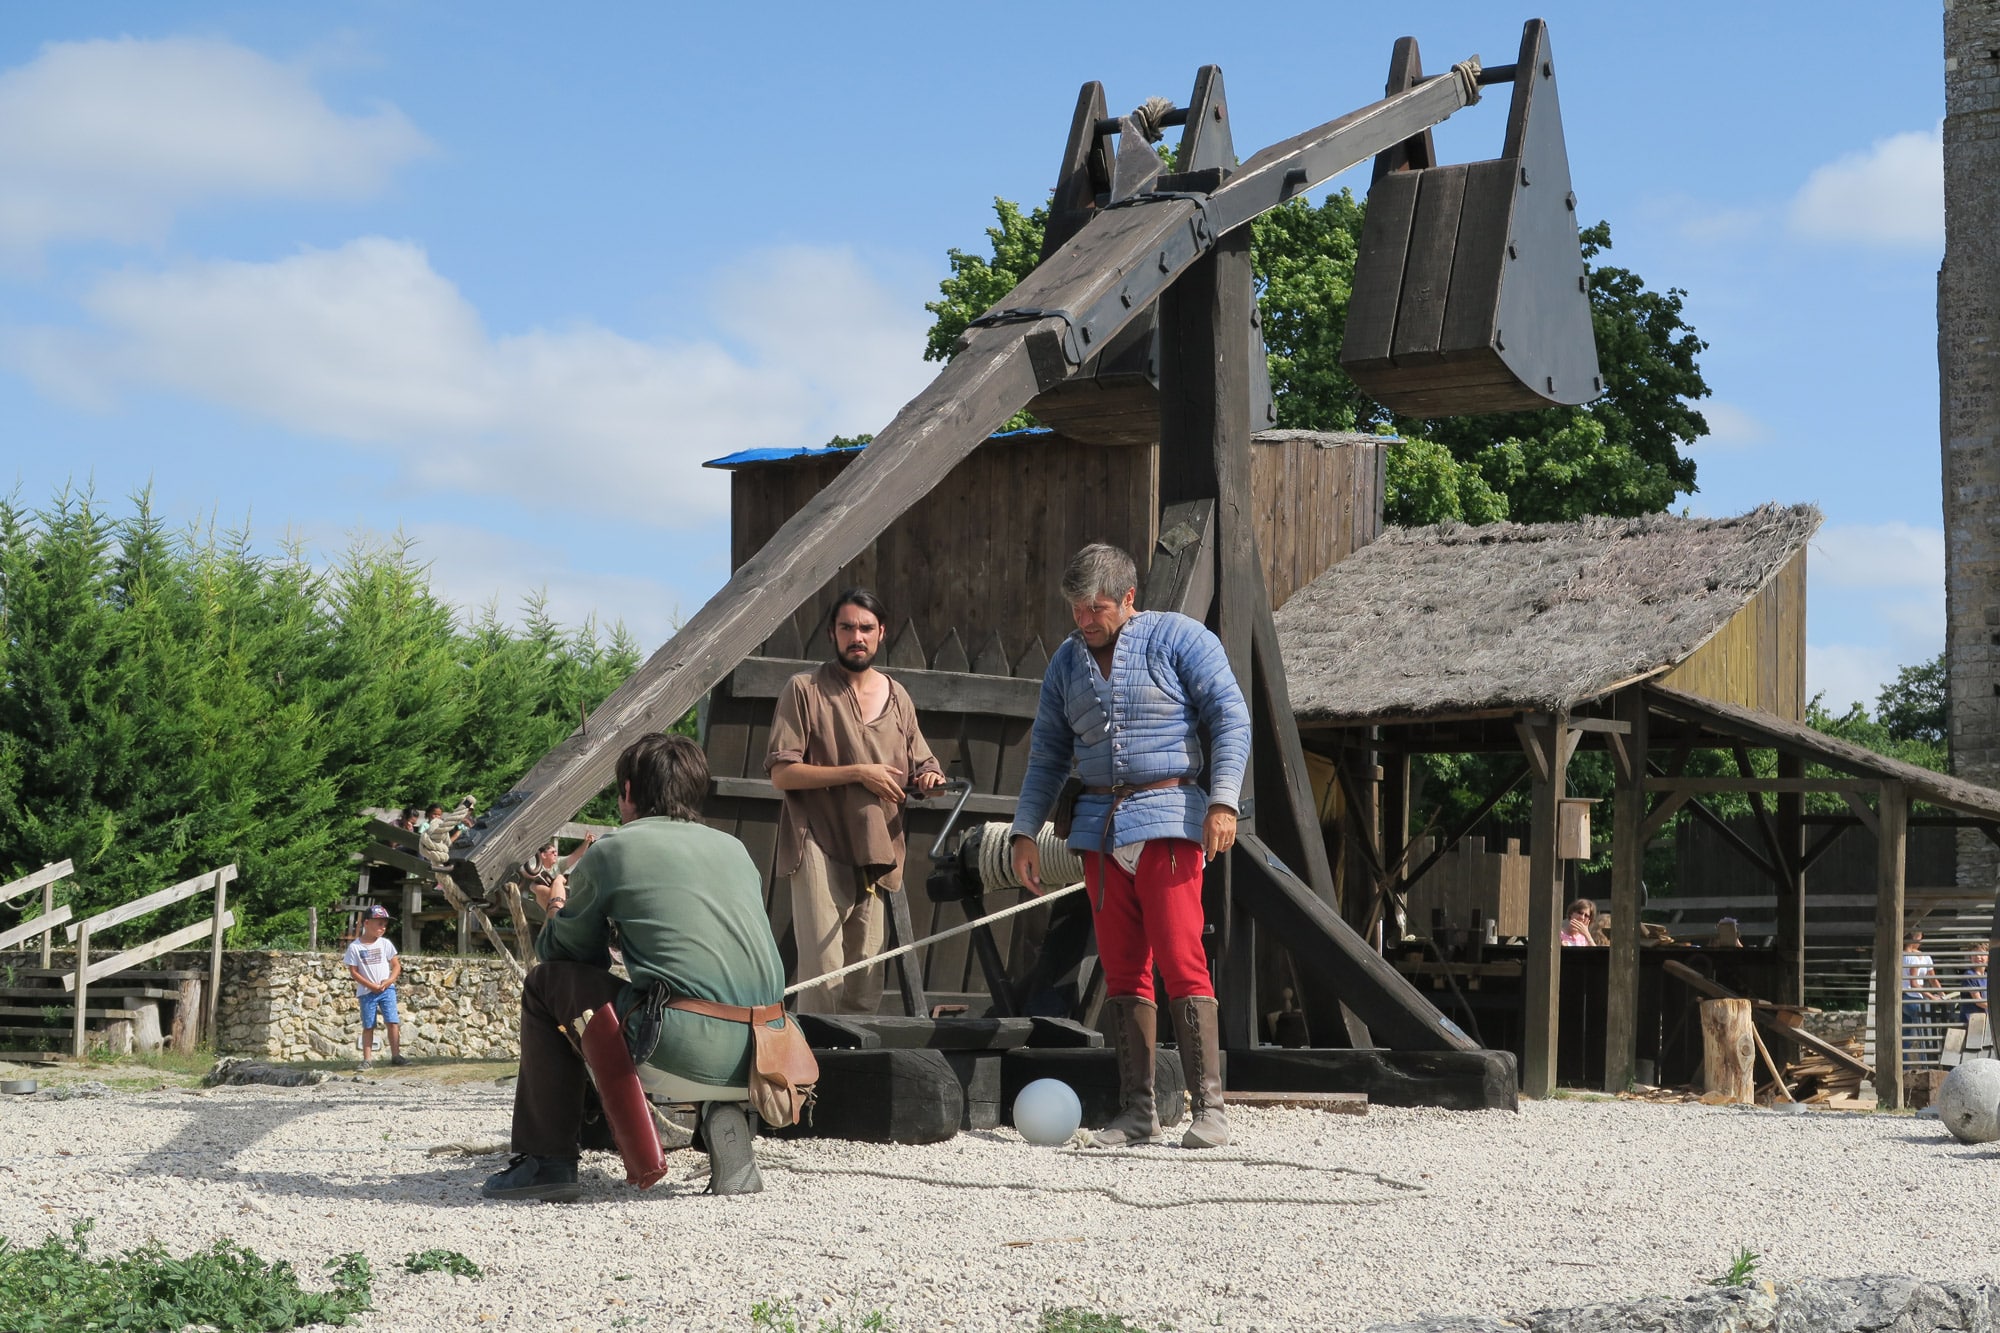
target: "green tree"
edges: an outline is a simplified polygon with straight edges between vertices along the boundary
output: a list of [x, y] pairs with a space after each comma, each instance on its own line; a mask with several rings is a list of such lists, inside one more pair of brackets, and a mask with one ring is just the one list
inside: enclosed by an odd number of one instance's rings
[[[256, 553], [247, 530], [165, 530], [142, 493], [129, 516], [114, 519], [90, 495], [64, 492], [38, 513], [0, 500], [0, 882], [66, 857], [78, 867], [60, 894], [82, 916], [230, 862], [237, 864], [235, 944], [302, 939], [309, 907], [327, 908], [353, 883], [346, 857], [362, 841], [360, 808], [502, 792], [632, 672], [640, 652], [624, 628], [562, 630], [534, 597], [520, 633], [502, 626], [491, 610], [469, 627], [429, 589], [429, 574], [404, 543], [355, 547], [324, 577], [296, 548], [271, 558]], [[143, 938], [206, 913], [207, 905], [193, 901], [127, 927]]]
[[[1279, 426], [1316, 430], [1393, 429], [1404, 441], [1393, 448], [1387, 505], [1390, 521], [1407, 524], [1459, 519], [1467, 522], [1564, 520], [1587, 514], [1634, 515], [1665, 510], [1677, 495], [1695, 490], [1695, 463], [1683, 450], [1708, 429], [1694, 402], [1710, 393], [1697, 364], [1705, 345], [1684, 321], [1684, 290], [1653, 291], [1631, 270], [1591, 262], [1611, 247], [1610, 227], [1602, 221], [1580, 234], [1605, 394], [1591, 405], [1525, 413], [1425, 420], [1393, 417], [1361, 391], [1338, 365], [1365, 204], [1343, 188], [1314, 205], [1292, 199], [1252, 223], [1252, 259]], [[995, 198], [996, 226], [987, 228], [990, 257], [949, 250], [950, 274], [941, 283], [925, 357], [944, 361], [970, 322], [999, 302], [1037, 263], [1048, 212]]]
[[1919, 742], [1934, 746], [1944, 746], [1948, 737], [1948, 700], [1945, 655], [1941, 652], [1928, 662], [1901, 668], [1894, 682], [1884, 687], [1878, 695], [1875, 716], [1891, 739], [1898, 742]]
[[[1666, 510], [1678, 495], [1696, 490], [1696, 465], [1683, 451], [1708, 430], [1705, 419], [1692, 403], [1711, 393], [1699, 370], [1698, 354], [1707, 347], [1683, 320], [1684, 289], [1654, 292], [1631, 270], [1590, 262], [1612, 246], [1609, 224], [1601, 221], [1581, 233], [1604, 395], [1591, 404], [1525, 413], [1397, 422], [1397, 426], [1443, 443], [1460, 461], [1475, 464], [1509, 499], [1509, 517], [1522, 522], [1558, 521], [1594, 514], [1630, 516]], [[1495, 475], [1502, 456], [1511, 460]]]

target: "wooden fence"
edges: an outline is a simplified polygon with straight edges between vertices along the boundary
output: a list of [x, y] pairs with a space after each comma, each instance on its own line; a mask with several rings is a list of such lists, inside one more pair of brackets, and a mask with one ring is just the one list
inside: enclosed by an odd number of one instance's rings
[[0, 950], [8, 950], [39, 936], [42, 968], [51, 966], [54, 928], [69, 921], [73, 913], [68, 903], [56, 908], [53, 896], [58, 882], [73, 873], [72, 860], [64, 859], [0, 887], [0, 903], [8, 903], [38, 888], [41, 892], [41, 912], [37, 915], [26, 919], [14, 927], [0, 932]]
[[[202, 939], [210, 941], [210, 964], [202, 1027], [213, 1033], [218, 996], [224, 931], [236, 921], [226, 905], [227, 886], [237, 878], [237, 867], [232, 863], [67, 926], [66, 937], [76, 945], [75, 970], [63, 978], [63, 989], [74, 994], [73, 1053], [80, 1058], [87, 1052], [87, 995], [90, 984]], [[209, 918], [93, 962], [90, 957], [93, 936], [205, 892], [213, 893], [213, 909]]]

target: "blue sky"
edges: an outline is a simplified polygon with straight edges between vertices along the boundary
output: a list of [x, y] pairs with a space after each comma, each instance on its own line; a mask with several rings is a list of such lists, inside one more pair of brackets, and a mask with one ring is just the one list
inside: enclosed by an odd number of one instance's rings
[[[0, 480], [37, 505], [73, 480], [114, 501], [146, 485], [173, 520], [244, 522], [272, 545], [290, 533], [330, 557], [356, 537], [411, 536], [447, 597], [512, 613], [538, 588], [565, 621], [624, 619], [650, 649], [727, 577], [726, 482], [700, 459], [879, 428], [928, 378], [921, 344], [948, 247], [981, 248], [993, 195], [1038, 202], [1051, 183], [1078, 85], [1096, 77], [1119, 110], [1159, 93], [1183, 102], [1199, 64], [1221, 65], [1243, 154], [1378, 97], [1392, 40], [1415, 34], [1432, 69], [1471, 54], [1508, 62], [1532, 13], [1549, 20], [1581, 219], [1611, 221], [1617, 262], [1659, 287], [1683, 287], [1713, 393], [1691, 512], [1728, 515], [1767, 500], [1818, 502], [1828, 519], [1812, 554], [1809, 684], [1839, 706], [1943, 645], [1934, 281], [1941, 250], [1941, 16], [1937, 5], [1553, 3], [1514, 12], [1488, 3], [1083, 6], [486, 4], [15, 4], [0, 11]], [[1497, 154], [1506, 101], [1492, 96], [1439, 131], [1446, 161]]]

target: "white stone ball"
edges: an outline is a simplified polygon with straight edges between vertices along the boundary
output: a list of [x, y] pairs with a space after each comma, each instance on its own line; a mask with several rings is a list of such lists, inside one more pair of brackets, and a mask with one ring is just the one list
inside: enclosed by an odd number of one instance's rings
[[1947, 1075], [1936, 1092], [1934, 1100], [1942, 1123], [1957, 1140], [1969, 1144], [1982, 1144], [2000, 1140], [2000, 1059], [1974, 1059], [1961, 1064]]
[[1013, 1125], [1029, 1143], [1041, 1146], [1057, 1146], [1067, 1142], [1079, 1127], [1081, 1120], [1081, 1105], [1076, 1093], [1065, 1083], [1057, 1079], [1043, 1078], [1029, 1083], [1017, 1096], [1013, 1109]]

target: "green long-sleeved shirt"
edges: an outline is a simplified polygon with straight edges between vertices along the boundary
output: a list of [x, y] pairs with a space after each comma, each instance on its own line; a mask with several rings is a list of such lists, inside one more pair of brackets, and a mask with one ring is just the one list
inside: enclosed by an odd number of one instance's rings
[[[748, 1007], [781, 1000], [785, 975], [763, 902], [761, 875], [740, 841], [703, 824], [653, 817], [634, 821], [596, 842], [570, 877], [566, 906], [547, 923], [536, 944], [543, 961], [567, 960], [609, 967], [609, 946], [618, 945], [631, 981], [617, 1008], [628, 1011], [636, 989], [664, 980], [675, 994]], [[723, 1086], [743, 1086], [749, 1070], [750, 1031], [746, 1025], [671, 1009], [664, 1012], [661, 1037], [649, 1063], [687, 1078]]]

